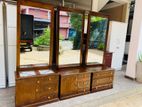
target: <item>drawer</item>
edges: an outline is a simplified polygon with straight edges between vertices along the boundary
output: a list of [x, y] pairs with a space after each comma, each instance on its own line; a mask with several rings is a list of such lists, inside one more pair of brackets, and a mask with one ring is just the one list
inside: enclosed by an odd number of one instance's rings
[[41, 93], [46, 93], [44, 94], [48, 93], [46, 94], [51, 93], [58, 93], [58, 84], [49, 84], [43, 85], [45, 84], [39, 84], [38, 86], [37, 84], [36, 91], [36, 92]]
[[59, 78], [59, 76], [57, 75], [49, 75], [51, 76], [38, 77], [37, 81], [38, 85], [40, 83], [46, 82], [51, 83], [58, 82]]
[[86, 88], [90, 87], [90, 81], [85, 81], [81, 82], [78, 82], [78, 86], [79, 90], [81, 88]]
[[106, 77], [111, 77], [115, 74], [114, 73], [113, 71], [99, 71], [101, 72], [97, 72], [93, 73], [93, 79]]
[[78, 93], [85, 93], [90, 91], [90, 87], [86, 88], [84, 88], [78, 89]]
[[110, 84], [106, 84], [97, 86], [92, 88], [92, 91], [99, 91], [112, 88], [113, 86], [113, 84], [111, 82]]
[[51, 94], [44, 95], [38, 94], [36, 96], [37, 101], [46, 101], [50, 100], [48, 101], [58, 98], [58, 94], [53, 93]]
[[110, 78], [105, 78], [93, 80], [93, 81], [92, 85], [95, 86], [101, 85], [104, 84], [108, 84], [113, 82], [113, 77], [108, 77]]
[[91, 74], [89, 73], [86, 73], [82, 74], [78, 74], [78, 79], [87, 78], [85, 79], [90, 79]]

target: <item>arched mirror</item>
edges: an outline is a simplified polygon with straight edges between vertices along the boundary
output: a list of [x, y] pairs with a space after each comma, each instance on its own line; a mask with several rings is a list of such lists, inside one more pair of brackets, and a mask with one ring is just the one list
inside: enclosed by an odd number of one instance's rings
[[47, 67], [51, 66], [52, 58], [52, 45], [53, 41], [54, 15], [54, 8], [52, 5], [35, 2], [28, 1], [24, 0], [22, 0], [18, 2], [18, 12], [17, 35], [17, 67], [24, 68], [30, 68], [43, 67], [47, 68]]
[[58, 46], [57, 54], [58, 58], [58, 65], [59, 67], [63, 66], [67, 66], [67, 67], [72, 65], [75, 66], [80, 65], [82, 62], [82, 41], [84, 30], [84, 11], [80, 10], [67, 8], [63, 7], [60, 7], [59, 10], [58, 15], [59, 19], [58, 38], [57, 40]]
[[95, 65], [99, 65], [103, 64], [104, 56], [104, 52], [106, 51], [107, 37], [108, 25], [109, 21], [108, 16], [103, 15], [103, 14], [92, 12], [90, 12], [88, 22], [88, 30], [87, 34], [88, 38], [87, 45], [87, 52], [86, 61], [87, 65], [91, 65], [91, 64]]

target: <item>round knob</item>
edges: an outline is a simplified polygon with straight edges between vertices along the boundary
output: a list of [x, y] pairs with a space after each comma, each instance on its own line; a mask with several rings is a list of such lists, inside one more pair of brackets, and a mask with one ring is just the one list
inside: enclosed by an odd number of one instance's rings
[[51, 87], [47, 88], [50, 90], [51, 90]]
[[51, 79], [52, 78], [49, 78], [49, 82]]
[[38, 89], [36, 89], [36, 92], [38, 92]]
[[37, 81], [37, 83], [40, 83], [40, 81]]
[[49, 99], [52, 97], [48, 96], [48, 100]]

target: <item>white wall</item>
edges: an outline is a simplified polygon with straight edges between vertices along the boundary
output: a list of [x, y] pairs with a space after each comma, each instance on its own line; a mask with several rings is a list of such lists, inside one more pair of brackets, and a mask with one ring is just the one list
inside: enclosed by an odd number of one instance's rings
[[6, 84], [5, 77], [5, 62], [4, 49], [4, 45], [3, 32], [3, 19], [2, 15], [3, 17], [2, 12], [2, 2], [0, 2], [0, 88], [5, 88]]
[[108, 42], [107, 51], [108, 51], [113, 53], [112, 62], [112, 63], [111, 67], [117, 70], [121, 70], [122, 66], [123, 59], [125, 47], [125, 43], [127, 28], [127, 23], [118, 22], [114, 21], [111, 21], [109, 27]]
[[7, 4], [7, 22], [8, 38], [8, 71], [9, 77], [8, 75], [9, 82], [9, 86], [14, 86], [15, 84], [15, 73], [14, 73], [16, 70], [16, 32], [17, 28], [16, 30], [17, 22], [17, 14], [16, 14], [17, 12], [16, 5]]
[[142, 14], [141, 9], [142, 11], [142, 7], [141, 3], [142, 5], [142, 0], [136, 0], [135, 5], [135, 9], [133, 22], [132, 29], [131, 38], [129, 52], [128, 61], [126, 73], [126, 76], [130, 77], [135, 79], [136, 75], [136, 63], [138, 60], [138, 55], [139, 51], [142, 51]]

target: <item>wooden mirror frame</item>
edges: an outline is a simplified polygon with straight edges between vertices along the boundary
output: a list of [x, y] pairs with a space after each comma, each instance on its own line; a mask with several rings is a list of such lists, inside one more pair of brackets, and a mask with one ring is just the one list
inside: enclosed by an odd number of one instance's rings
[[[54, 6], [50, 4], [45, 3], [37, 2], [30, 0], [18, 0], [17, 3], [17, 58], [16, 67], [17, 71], [22, 70], [28, 70], [43, 69], [47, 69], [52, 66], [52, 61], [53, 49], [52, 51], [53, 47], [52, 49], [53, 45], [53, 41], [54, 29]], [[22, 69], [20, 66], [20, 43], [21, 27], [21, 15], [20, 17], [21, 13], [21, 6], [29, 6], [38, 8], [51, 10], [51, 22], [50, 26], [51, 30], [50, 28], [51, 32], [50, 41], [50, 45], [49, 60], [49, 65], [44, 64], [46, 65], [44, 66], [32, 66], [32, 67], [30, 66], [26, 68], [23, 67]]]
[[[82, 61], [83, 44], [84, 32], [84, 27], [85, 15], [85, 11], [83, 10], [71, 8], [65, 7], [60, 6], [59, 8], [58, 6], [58, 14], [57, 12], [58, 16], [58, 18], [57, 25], [58, 23], [57, 28], [58, 26], [57, 31], [56, 46], [57, 46], [56, 51], [56, 64], [57, 68], [65, 68], [76, 67], [80, 67], [82, 64], [83, 59]], [[60, 24], [60, 11], [72, 12], [80, 14], [82, 14], [83, 17], [81, 18], [83, 18], [82, 23], [82, 33], [81, 38], [80, 53], [80, 63], [76, 64], [69, 64], [63, 65], [59, 65], [59, 34], [60, 30], [59, 32]]]
[[[108, 35], [109, 25], [109, 20], [110, 22], [109, 17], [108, 15], [101, 14], [103, 13], [94, 12], [90, 11], [88, 17], [88, 21], [87, 34], [87, 41], [86, 45], [85, 49], [86, 47], [85, 52], [85, 65], [88, 66], [103, 66], [104, 68], [105, 64], [104, 66], [105, 61], [104, 56], [105, 58], [105, 53], [107, 52], [106, 48], [107, 50]], [[88, 47], [90, 36], [90, 28], [91, 16], [102, 17], [103, 18], [107, 18], [108, 20], [106, 33], [105, 46], [104, 50], [102, 51], [104, 52], [103, 55], [103, 60], [102, 64], [89, 63], [87, 62], [88, 56]]]

